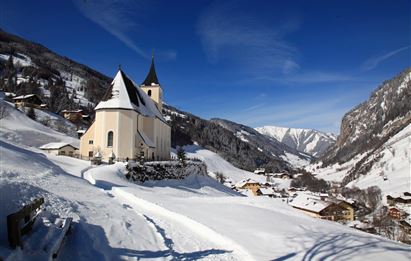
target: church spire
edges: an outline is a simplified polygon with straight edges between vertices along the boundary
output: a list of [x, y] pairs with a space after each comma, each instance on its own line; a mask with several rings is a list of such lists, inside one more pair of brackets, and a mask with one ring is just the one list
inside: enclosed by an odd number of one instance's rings
[[152, 83], [160, 85], [159, 84], [158, 77], [157, 77], [154, 64], [154, 51], [153, 49], [152, 58], [150, 69], [148, 74], [142, 84], [143, 85], [147, 86], [151, 86], [152, 84]]

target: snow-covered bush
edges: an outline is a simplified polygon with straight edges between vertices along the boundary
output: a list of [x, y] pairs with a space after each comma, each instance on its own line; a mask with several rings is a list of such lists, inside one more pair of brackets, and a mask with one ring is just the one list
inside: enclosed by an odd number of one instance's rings
[[206, 165], [202, 162], [196, 161], [192, 161], [188, 160], [183, 164], [177, 161], [150, 162], [147, 162], [143, 164], [127, 164], [127, 172], [125, 175], [127, 179], [138, 182], [144, 182], [150, 180], [179, 179], [183, 179], [191, 174], [203, 175], [207, 175], [207, 170]]

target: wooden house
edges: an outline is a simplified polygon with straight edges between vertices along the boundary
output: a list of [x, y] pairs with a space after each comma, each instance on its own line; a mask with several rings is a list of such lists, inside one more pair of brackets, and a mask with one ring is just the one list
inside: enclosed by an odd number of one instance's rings
[[260, 187], [257, 191], [257, 195], [261, 196], [272, 197], [277, 197], [277, 193], [275, 192], [273, 188], [269, 187]]
[[400, 209], [395, 207], [390, 207], [388, 211], [388, 215], [392, 218], [398, 220], [402, 219], [403, 215], [403, 213]]
[[261, 187], [260, 183], [251, 179], [247, 179], [239, 182], [235, 185], [237, 189], [249, 190], [251, 191], [253, 195], [257, 196], [258, 194], [258, 192], [257, 192]]
[[312, 195], [304, 193], [300, 193], [294, 198], [289, 202], [289, 205], [311, 216], [318, 218], [325, 219], [333, 221], [354, 221], [354, 209], [352, 205], [347, 202], [340, 200], [330, 200], [332, 199], [323, 200], [319, 197]]
[[83, 118], [83, 110], [63, 110], [61, 112], [64, 118], [74, 123], [76, 123], [81, 122], [81, 121]]
[[29, 107], [41, 109], [46, 108], [46, 104], [44, 104], [42, 100], [35, 94], [27, 94], [29, 95], [24, 95], [18, 96], [13, 98], [13, 102], [15, 103], [17, 107]]
[[49, 143], [42, 146], [40, 148], [49, 154], [56, 155], [71, 156], [71, 157], [75, 156], [78, 152], [78, 148], [77, 148], [72, 145], [68, 143], [60, 142], [55, 142], [53, 143]]

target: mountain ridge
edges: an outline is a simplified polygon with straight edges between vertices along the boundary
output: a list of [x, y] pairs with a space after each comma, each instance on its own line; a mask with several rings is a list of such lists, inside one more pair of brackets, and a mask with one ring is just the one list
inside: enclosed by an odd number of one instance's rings
[[299, 151], [304, 152], [318, 158], [325, 153], [328, 148], [335, 143], [336, 139], [336, 135], [329, 133], [325, 133], [314, 129], [298, 128], [293, 128], [273, 126], [264, 126], [255, 128], [255, 130], [264, 135], [274, 138], [290, 147], [297, 149]]

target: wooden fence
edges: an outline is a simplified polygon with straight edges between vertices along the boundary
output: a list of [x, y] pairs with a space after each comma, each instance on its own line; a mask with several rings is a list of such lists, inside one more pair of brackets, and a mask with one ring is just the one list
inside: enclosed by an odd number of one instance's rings
[[27, 233], [31, 230], [37, 216], [39, 212], [41, 206], [44, 202], [44, 198], [40, 198], [32, 201], [32, 202], [25, 206], [20, 210], [7, 216], [7, 220], [8, 240], [10, 245], [14, 250], [18, 246], [22, 247], [21, 236]]

